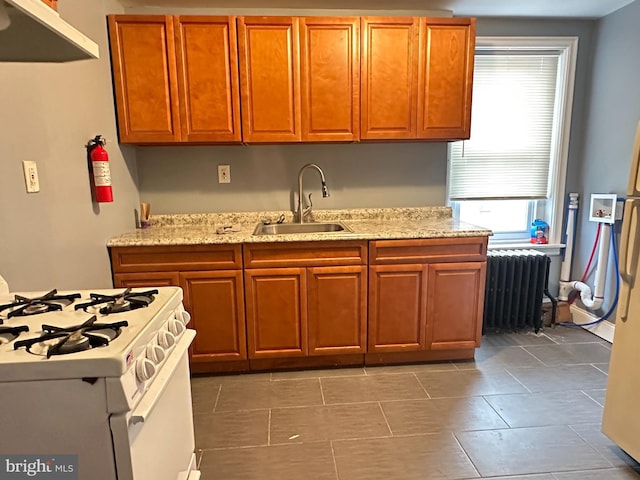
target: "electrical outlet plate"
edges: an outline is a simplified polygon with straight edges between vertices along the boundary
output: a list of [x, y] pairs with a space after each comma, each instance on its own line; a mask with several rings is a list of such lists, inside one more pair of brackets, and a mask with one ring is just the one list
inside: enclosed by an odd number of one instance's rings
[[34, 193], [39, 192], [40, 188], [36, 162], [34, 161], [23, 161], [23, 168], [26, 186], [27, 193]]
[[231, 183], [230, 172], [230, 166], [228, 165], [218, 165], [218, 182], [221, 183]]

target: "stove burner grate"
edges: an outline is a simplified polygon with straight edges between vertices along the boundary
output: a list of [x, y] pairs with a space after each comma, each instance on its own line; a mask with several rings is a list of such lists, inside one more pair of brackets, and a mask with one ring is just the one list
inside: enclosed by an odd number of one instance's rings
[[20, 325], [22, 326], [8, 327], [0, 326], [0, 344], [7, 343], [15, 339], [20, 333], [29, 331], [28, 325]]
[[31, 298], [18, 295], [14, 295], [14, 302], [6, 304], [0, 305], [0, 312], [7, 310], [6, 318], [34, 315], [47, 312], [63, 310], [62, 308], [73, 303], [75, 299], [81, 298], [81, 294], [77, 293], [62, 295], [58, 295], [56, 288], [39, 297]]
[[[128, 287], [123, 293], [112, 295], [90, 293], [91, 302], [81, 303], [75, 305], [75, 310], [83, 309], [87, 313], [99, 313], [104, 315], [108, 315], [114, 313], [120, 313], [146, 307], [154, 301], [155, 297], [158, 293], [157, 289], [141, 292], [133, 292]], [[99, 307], [102, 304], [106, 305]]]
[[49, 358], [54, 355], [60, 355], [82, 351], [102, 346], [108, 345], [110, 340], [108, 336], [97, 334], [100, 330], [111, 330], [118, 333], [122, 327], [128, 326], [128, 321], [123, 321], [108, 323], [98, 323], [95, 315], [80, 325], [66, 328], [43, 324], [42, 329], [44, 333], [39, 337], [17, 341], [14, 344], [14, 349], [25, 347], [28, 352], [34, 354], [41, 354], [37, 351], [33, 351], [32, 347], [39, 345], [40, 349], [46, 353], [46, 357]]

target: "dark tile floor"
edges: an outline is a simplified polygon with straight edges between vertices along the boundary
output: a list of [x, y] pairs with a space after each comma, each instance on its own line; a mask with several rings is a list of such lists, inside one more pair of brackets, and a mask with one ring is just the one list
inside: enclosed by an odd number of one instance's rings
[[388, 367], [318, 370], [194, 378], [192, 383], [196, 440], [203, 480], [266, 480], [275, 479], [346, 480], [411, 480], [491, 478], [495, 480], [615, 480], [640, 479], [639, 466], [600, 432], [600, 426], [611, 345], [586, 331], [559, 327], [539, 334], [510, 334], [485, 336], [474, 361]]

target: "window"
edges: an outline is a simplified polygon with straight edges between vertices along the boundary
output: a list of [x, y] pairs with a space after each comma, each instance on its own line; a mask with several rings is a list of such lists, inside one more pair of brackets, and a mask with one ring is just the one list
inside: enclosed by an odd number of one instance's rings
[[452, 143], [450, 148], [448, 176], [448, 196], [455, 215], [463, 221], [491, 228], [495, 235], [490, 242], [524, 243], [529, 241], [531, 222], [536, 218], [542, 218], [550, 224], [550, 243], [560, 244], [564, 191], [577, 41], [575, 37], [566, 38], [478, 37], [476, 46], [471, 133], [470, 140]]

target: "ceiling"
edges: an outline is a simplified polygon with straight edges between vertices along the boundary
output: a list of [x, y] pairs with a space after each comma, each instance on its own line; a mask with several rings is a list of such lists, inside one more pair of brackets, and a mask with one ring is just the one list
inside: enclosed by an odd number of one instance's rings
[[138, 7], [147, 6], [151, 7], [210, 8], [231, 8], [238, 9], [249, 8], [323, 9], [420, 10], [442, 10], [450, 12], [457, 16], [537, 17], [576, 18], [601, 18], [619, 9], [635, 0], [120, 0], [125, 6]]

